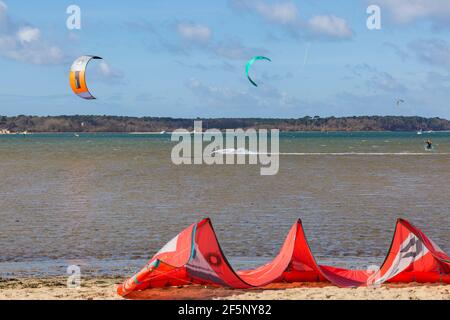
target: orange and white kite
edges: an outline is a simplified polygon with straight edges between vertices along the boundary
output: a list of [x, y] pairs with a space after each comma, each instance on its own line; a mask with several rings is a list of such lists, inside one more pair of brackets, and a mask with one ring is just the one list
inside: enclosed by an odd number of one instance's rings
[[96, 99], [90, 92], [86, 84], [86, 69], [89, 62], [94, 59], [102, 59], [101, 57], [95, 56], [82, 56], [77, 59], [73, 62], [70, 72], [70, 84], [72, 89], [75, 94], [84, 99], [91, 100]]

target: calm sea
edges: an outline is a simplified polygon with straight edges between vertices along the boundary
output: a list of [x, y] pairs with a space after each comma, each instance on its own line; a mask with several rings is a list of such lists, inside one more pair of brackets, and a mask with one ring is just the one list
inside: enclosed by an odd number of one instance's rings
[[[274, 176], [260, 176], [260, 166], [249, 165], [193, 166], [174, 166], [170, 156], [173, 145], [169, 135], [86, 134], [76, 137], [72, 134], [40, 134], [24, 136], [0, 136], [0, 277], [65, 275], [67, 265], [78, 264], [84, 274], [126, 276], [138, 269], [171, 238], [190, 224], [206, 216], [211, 217], [223, 249], [236, 268], [250, 267], [266, 262], [277, 253], [289, 229], [297, 218], [301, 218], [313, 252], [321, 263], [349, 267], [361, 267], [382, 262], [389, 247], [397, 217], [404, 217], [420, 228], [446, 251], [450, 253], [450, 133], [300, 133], [282, 133], [279, 152], [303, 154], [280, 156], [280, 172]], [[432, 138], [435, 149], [430, 152], [424, 151], [424, 139]], [[311, 156], [303, 153], [320, 153]]]

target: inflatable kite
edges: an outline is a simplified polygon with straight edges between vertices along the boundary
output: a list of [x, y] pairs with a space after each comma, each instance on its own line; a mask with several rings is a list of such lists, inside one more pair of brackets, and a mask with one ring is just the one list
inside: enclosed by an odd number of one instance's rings
[[270, 62], [271, 62], [271, 59], [263, 56], [255, 56], [248, 61], [246, 65], [246, 75], [249, 81], [256, 87], [258, 86], [251, 78], [249, 75], [249, 73], [250, 69], [254, 62], [255, 62], [258, 60], [266, 60]]
[[72, 65], [70, 73], [70, 84], [72, 89], [75, 94], [84, 99], [91, 100], [96, 99], [90, 92], [86, 84], [86, 70], [87, 66], [91, 60], [96, 59], [102, 59], [101, 57], [95, 56], [82, 56], [76, 59]]
[[297, 221], [290, 230], [278, 256], [271, 262], [253, 270], [234, 271], [224, 255], [219, 244], [210, 220], [205, 219], [200, 222], [192, 225], [179, 234], [163, 247], [147, 264], [143, 269], [120, 285], [117, 290], [119, 295], [125, 296], [135, 291], [156, 288], [193, 284], [224, 286], [241, 289], [264, 286], [272, 283], [285, 282], [318, 282], [327, 281], [340, 287], [357, 287], [373, 285], [380, 285], [385, 282], [450, 283], [450, 258], [440, 248], [418, 229], [402, 218], [398, 220], [390, 249], [384, 262], [378, 271], [350, 270], [330, 266], [318, 265], [311, 251], [305, 236], [301, 221]]

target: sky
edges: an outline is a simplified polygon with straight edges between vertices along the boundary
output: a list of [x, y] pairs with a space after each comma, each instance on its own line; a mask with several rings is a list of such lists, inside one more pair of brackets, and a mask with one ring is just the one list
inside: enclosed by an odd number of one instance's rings
[[[0, 0], [0, 115], [63, 115], [85, 114], [172, 117], [255, 117], [296, 118], [307, 116], [411, 115], [450, 118], [450, 0], [235, 0], [109, 1], [65, 0], [53, 1]], [[88, 87], [97, 100], [82, 100], [71, 92], [68, 79], [71, 64], [80, 55], [98, 55], [104, 58], [90, 63], [87, 72]], [[81, 29], [70, 30], [65, 23], [69, 17], [66, 11], [69, 5], [77, 5], [81, 11]], [[252, 76], [259, 86], [254, 88], [245, 76], [245, 62], [255, 55], [269, 56], [273, 62], [259, 61], [252, 66]], [[369, 5], [380, 6], [381, 29], [371, 29], [367, 27]]]

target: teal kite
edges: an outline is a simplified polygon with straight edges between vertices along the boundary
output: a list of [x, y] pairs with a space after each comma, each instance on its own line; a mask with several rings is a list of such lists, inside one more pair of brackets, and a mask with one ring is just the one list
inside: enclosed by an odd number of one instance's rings
[[271, 59], [263, 56], [255, 56], [248, 61], [246, 65], [246, 75], [249, 81], [256, 87], [258, 87], [258, 85], [253, 81], [249, 75], [249, 71], [254, 62], [258, 60], [266, 60], [270, 62], [271, 62]]

